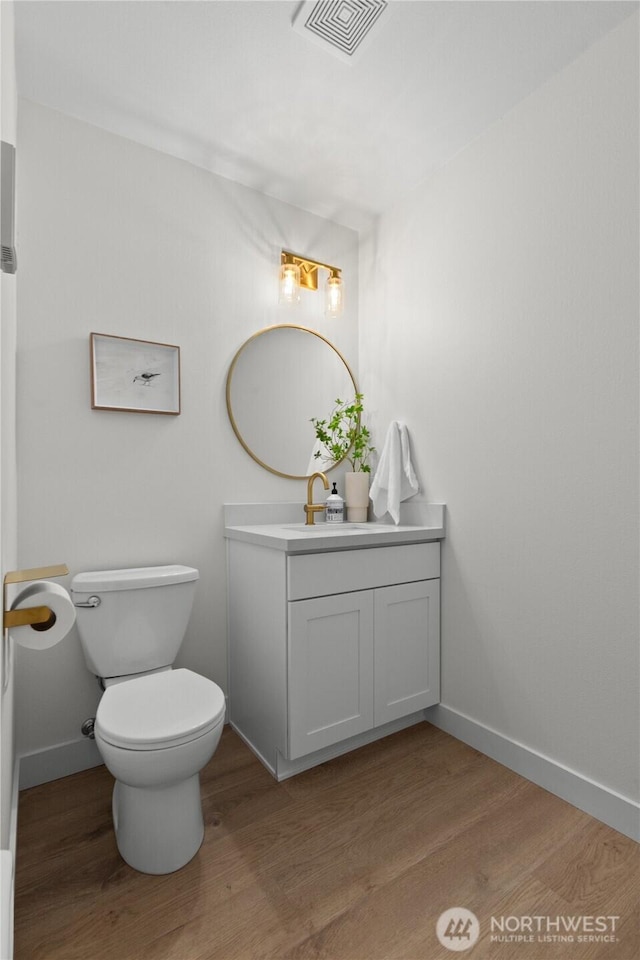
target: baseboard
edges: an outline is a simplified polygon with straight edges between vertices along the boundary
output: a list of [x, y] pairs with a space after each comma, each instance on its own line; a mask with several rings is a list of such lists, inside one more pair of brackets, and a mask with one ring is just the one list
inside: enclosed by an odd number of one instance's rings
[[87, 738], [69, 741], [55, 745], [46, 749], [22, 755], [20, 759], [20, 769], [19, 786], [21, 790], [64, 777], [99, 765], [103, 763], [94, 740]]
[[429, 722], [550, 792], [632, 839], [640, 842], [640, 804], [605, 787], [515, 741], [508, 738], [449, 707], [440, 704], [425, 710], [425, 717]]

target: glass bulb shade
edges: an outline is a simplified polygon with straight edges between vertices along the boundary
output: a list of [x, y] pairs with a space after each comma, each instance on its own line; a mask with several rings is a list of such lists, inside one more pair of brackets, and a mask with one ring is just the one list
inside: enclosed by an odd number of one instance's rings
[[294, 263], [283, 263], [280, 268], [280, 285], [279, 302], [284, 303], [291, 304], [299, 302], [300, 298], [300, 267]]
[[331, 274], [327, 280], [325, 313], [328, 318], [336, 318], [342, 314], [344, 305], [344, 288], [342, 279], [338, 276]]

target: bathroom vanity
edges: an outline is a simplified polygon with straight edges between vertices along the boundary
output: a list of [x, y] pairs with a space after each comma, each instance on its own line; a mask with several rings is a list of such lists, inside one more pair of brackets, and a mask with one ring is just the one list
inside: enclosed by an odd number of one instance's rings
[[443, 505], [412, 505], [415, 511], [423, 507], [421, 523], [303, 525], [301, 504], [239, 505], [225, 506], [228, 570], [229, 706], [230, 723], [278, 780], [423, 719], [423, 710], [439, 701], [440, 633], [439, 629], [440, 539], [444, 536]]

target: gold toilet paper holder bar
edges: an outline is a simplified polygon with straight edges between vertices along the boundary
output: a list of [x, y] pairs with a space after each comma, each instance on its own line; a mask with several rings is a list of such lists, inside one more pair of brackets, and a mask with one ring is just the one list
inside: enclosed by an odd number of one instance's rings
[[46, 567], [34, 568], [9, 572], [4, 576], [3, 595], [3, 630], [21, 626], [47, 623], [54, 614], [48, 606], [36, 606], [27, 608], [12, 610], [7, 609], [7, 585], [66, 576], [70, 572], [65, 564], [59, 564]]

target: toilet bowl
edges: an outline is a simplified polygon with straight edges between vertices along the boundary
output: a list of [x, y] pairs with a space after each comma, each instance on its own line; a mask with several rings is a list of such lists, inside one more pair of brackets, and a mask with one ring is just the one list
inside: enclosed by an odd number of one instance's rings
[[117, 844], [121, 856], [133, 868], [148, 874], [169, 873], [181, 868], [195, 855], [203, 840], [204, 828], [200, 791], [199, 771], [213, 756], [223, 729], [225, 709], [224, 694], [214, 683], [188, 670], [178, 668], [108, 685], [98, 707], [94, 731], [97, 746], [107, 767], [116, 780], [113, 794], [112, 811]]
[[89, 669], [100, 677], [105, 688], [96, 713], [94, 729], [96, 744], [107, 767], [115, 779], [112, 809], [117, 846], [124, 860], [135, 869], [148, 874], [170, 873], [183, 867], [197, 853], [204, 835], [199, 772], [213, 756], [222, 733], [226, 704], [222, 690], [212, 681], [189, 670], [171, 667], [186, 628], [199, 571], [193, 568], [175, 565], [85, 573], [74, 576], [71, 586], [82, 647]]

